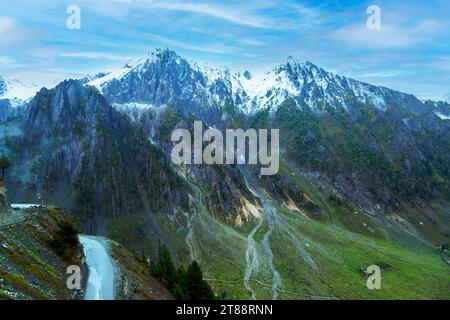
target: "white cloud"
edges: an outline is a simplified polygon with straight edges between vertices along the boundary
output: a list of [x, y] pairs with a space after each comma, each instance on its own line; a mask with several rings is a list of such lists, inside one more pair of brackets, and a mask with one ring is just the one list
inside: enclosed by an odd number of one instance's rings
[[127, 61], [131, 58], [118, 55], [110, 54], [111, 53], [93, 52], [65, 52], [67, 53], [63, 53], [59, 54], [60, 57], [67, 58], [91, 59], [103, 59], [115, 61]]
[[384, 23], [380, 30], [369, 30], [365, 24], [357, 24], [344, 27], [332, 33], [331, 37], [335, 40], [347, 43], [353, 46], [374, 49], [385, 49], [399, 47], [408, 47], [422, 43], [430, 42], [442, 31], [446, 30], [448, 26], [441, 22], [431, 20], [427, 20], [411, 26], [390, 24]]

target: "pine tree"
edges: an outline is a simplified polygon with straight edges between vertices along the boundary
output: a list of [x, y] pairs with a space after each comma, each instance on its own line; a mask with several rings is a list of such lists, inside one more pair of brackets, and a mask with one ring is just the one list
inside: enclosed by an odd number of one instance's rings
[[170, 253], [166, 245], [160, 243], [158, 250], [158, 258], [155, 264], [152, 262], [150, 267], [152, 274], [161, 280], [165, 282], [169, 291], [173, 290], [176, 283], [176, 269], [171, 258]]
[[214, 295], [211, 288], [207, 282], [203, 279], [203, 275], [201, 270], [197, 262], [193, 261], [189, 266], [187, 272], [187, 277], [189, 297], [190, 300], [210, 300], [214, 299]]
[[156, 261], [151, 261], [149, 267], [152, 274], [165, 284], [168, 290], [173, 294], [176, 299], [183, 300], [211, 300], [215, 298], [215, 296], [210, 286], [203, 278], [203, 274], [200, 267], [196, 261], [192, 262], [187, 269], [182, 265], [177, 269], [175, 267], [171, 257], [169, 249], [166, 245], [159, 243], [158, 253], [158, 257]]
[[176, 299], [184, 300], [188, 300], [189, 298], [188, 281], [186, 268], [182, 265], [178, 268], [177, 273], [177, 292], [173, 292]]

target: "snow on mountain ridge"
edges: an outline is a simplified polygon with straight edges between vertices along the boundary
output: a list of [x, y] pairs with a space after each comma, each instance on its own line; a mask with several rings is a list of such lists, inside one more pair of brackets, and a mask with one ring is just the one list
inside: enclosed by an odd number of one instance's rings
[[13, 79], [4, 81], [3, 90], [0, 90], [0, 99], [5, 100], [10, 100], [11, 106], [16, 107], [21, 105], [32, 98], [38, 92], [41, 87], [37, 84], [35, 82], [29, 83], [16, 79]]
[[[9, 100], [10, 106], [15, 108], [22, 106], [33, 98], [43, 87], [52, 88], [56, 86], [61, 82], [61, 78], [48, 79], [44, 81], [40, 82], [40, 81], [18, 79], [14, 78], [3, 78], [3, 92], [0, 88], [0, 100]], [[2, 87], [0, 79], [0, 87]]]
[[[261, 75], [253, 76], [250, 71], [234, 72], [227, 68], [219, 68], [188, 61], [169, 49], [157, 49], [140, 59], [135, 63], [131, 63], [103, 77], [87, 83], [96, 87], [101, 91], [106, 87], [111, 87], [111, 83], [117, 80], [119, 84], [115, 85], [106, 94], [116, 96], [121, 94], [121, 99], [126, 101], [114, 101], [121, 103], [134, 102], [156, 104], [169, 102], [169, 97], [162, 99], [160, 94], [182, 94], [184, 99], [189, 96], [194, 99], [201, 96], [197, 102], [208, 100], [211, 104], [222, 105], [232, 103], [246, 113], [254, 113], [261, 109], [268, 108], [274, 111], [282, 103], [288, 99], [293, 101], [299, 106], [307, 106], [316, 112], [323, 112], [324, 105], [329, 105], [335, 108], [343, 108], [347, 110], [350, 106], [347, 101], [355, 98], [362, 103], [370, 104], [383, 112], [389, 104], [411, 103], [415, 109], [421, 110], [420, 102], [411, 95], [407, 95], [390, 89], [375, 86], [329, 72], [309, 62], [304, 62], [289, 56], [286, 61]], [[148, 90], [156, 90], [160, 91], [152, 95]], [[154, 99], [158, 93], [160, 102]], [[149, 96], [151, 101], [144, 100]]]
[[437, 116], [441, 119], [444, 120], [450, 120], [450, 114], [447, 115], [440, 112], [434, 112], [436, 116]]
[[[146, 66], [150, 63], [154, 63], [160, 59], [164, 59], [164, 53], [170, 51], [157, 48], [156, 50], [148, 53], [144, 56], [140, 58], [136, 59], [130, 59], [126, 64], [115, 70], [111, 72], [107, 73], [102, 77], [96, 78], [85, 84], [87, 85], [96, 87], [101, 93], [104, 86], [110, 81], [114, 80], [118, 80], [125, 76], [131, 72], [145, 72]], [[166, 57], [167, 58], [174, 58], [180, 61], [181, 57], [177, 56], [175, 57], [173, 54]]]

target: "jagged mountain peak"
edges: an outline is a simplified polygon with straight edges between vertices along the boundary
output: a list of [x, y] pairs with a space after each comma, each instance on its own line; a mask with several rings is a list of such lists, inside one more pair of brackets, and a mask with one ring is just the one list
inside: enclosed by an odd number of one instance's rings
[[318, 66], [311, 62], [307, 60], [301, 60], [300, 58], [290, 55], [286, 57], [285, 61], [281, 62], [278, 66], [279, 68], [282, 67], [288, 67], [286, 66], [305, 68], [310, 68], [314, 67], [318, 68]]
[[176, 62], [180, 63], [183, 60], [187, 62], [184, 58], [177, 54], [175, 51], [168, 48], [156, 48], [153, 50], [149, 51], [141, 57], [136, 59], [131, 59], [123, 66], [133, 68], [137, 67], [146, 63], [163, 62]]
[[270, 71], [266, 72], [267, 73], [273, 72], [277, 73], [286, 72], [296, 76], [312, 73], [318, 74], [323, 76], [327, 75], [329, 76], [334, 75], [330, 72], [329, 72], [310, 61], [306, 60], [304, 61], [296, 57], [288, 56], [284, 61], [280, 63], [276, 66]]
[[182, 57], [178, 55], [175, 51], [168, 48], [156, 48], [156, 49], [148, 53], [149, 56], [157, 59], [166, 60], [179, 60], [183, 59]]
[[103, 92], [110, 83], [118, 82], [122, 82], [122, 87], [126, 86], [125, 82], [131, 79], [144, 81], [156, 73], [170, 77], [176, 77], [177, 75], [190, 73], [194, 72], [189, 62], [180, 56], [173, 50], [157, 48], [138, 59], [131, 60], [120, 68], [101, 77], [87, 83], [87, 85], [94, 86]]
[[99, 91], [91, 87], [86, 87], [78, 80], [69, 79], [62, 82], [52, 89], [41, 88], [34, 98], [27, 104], [26, 119], [27, 127], [32, 129], [45, 130], [57, 126], [73, 127], [78, 122], [89, 122], [94, 119], [99, 113], [108, 114], [112, 109], [104, 97]]
[[132, 70], [136, 70], [138, 71], [145, 70], [148, 66], [152, 64], [171, 65], [189, 65], [189, 62], [185, 59], [177, 54], [174, 50], [158, 48], [149, 52], [144, 56], [134, 62], [135, 61], [131, 60], [124, 66]]
[[[46, 96], [50, 95], [55, 96], [63, 94], [70, 94], [73, 96], [85, 95], [86, 89], [79, 80], [71, 79], [66, 79], [51, 89], [46, 88], [48, 87], [43, 87], [39, 90], [35, 96], [32, 101], [38, 100]], [[68, 102], [70, 99], [67, 99]], [[70, 95], [68, 97], [70, 98]]]
[[270, 71], [266, 72], [266, 75], [275, 75], [277, 78], [277, 82], [284, 81], [284, 82], [289, 81], [298, 89], [306, 84], [313, 84], [323, 90], [325, 90], [331, 85], [340, 86], [348, 91], [347, 84], [369, 85], [364, 83], [332, 73], [317, 65], [309, 61], [303, 61], [295, 57], [288, 56], [286, 60], [278, 65]]
[[413, 112], [421, 112], [424, 108], [423, 104], [414, 97], [382, 87], [375, 86], [329, 72], [313, 63], [290, 56], [271, 70], [256, 76], [249, 71], [235, 72], [226, 67], [215, 67], [193, 61], [190, 62], [171, 49], [156, 49], [136, 61], [132, 61], [121, 68], [87, 84], [97, 87], [109, 100], [112, 104], [141, 103], [157, 106], [181, 102], [187, 105], [207, 108], [212, 105], [224, 105], [232, 104], [248, 114], [267, 108], [274, 110], [287, 99], [293, 101], [300, 107], [309, 107], [315, 112], [323, 112], [326, 105], [347, 110], [352, 108], [348, 100], [369, 104], [378, 109], [383, 111], [392, 105], [404, 105], [406, 102], [411, 105]]
[[253, 97], [249, 111], [254, 112], [264, 108], [276, 109], [283, 101], [290, 100], [302, 107], [306, 106], [319, 113], [324, 112], [324, 106], [349, 110], [362, 103], [367, 104], [379, 110], [384, 111], [389, 107], [405, 107], [413, 113], [420, 113], [425, 111], [425, 106], [416, 97], [383, 87], [373, 85], [330, 72], [309, 61], [303, 61], [291, 56], [264, 75], [253, 88]]

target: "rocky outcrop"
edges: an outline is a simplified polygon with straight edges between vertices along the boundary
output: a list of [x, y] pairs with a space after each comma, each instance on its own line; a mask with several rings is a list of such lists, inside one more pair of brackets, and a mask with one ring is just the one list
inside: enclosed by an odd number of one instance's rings
[[10, 209], [10, 205], [6, 196], [7, 191], [6, 187], [2, 181], [0, 179], [0, 213], [1, 213]]
[[115, 261], [118, 268], [118, 277], [116, 285], [116, 299], [121, 300], [172, 300], [174, 299], [172, 295], [162, 283], [152, 276], [149, 269], [146, 265], [118, 243], [111, 241], [111, 254]]
[[[28, 300], [32, 299], [47, 300], [62, 300], [83, 299], [84, 293], [84, 282], [87, 278], [87, 269], [82, 262], [83, 254], [78, 241], [70, 252], [62, 235], [67, 236], [67, 223], [71, 223], [71, 219], [61, 211], [55, 208], [35, 207], [18, 211], [23, 213], [25, 217], [23, 222], [0, 229], [0, 300]], [[67, 268], [71, 265], [80, 266], [81, 276], [81, 290], [68, 290], [67, 283], [68, 277]], [[70, 257], [65, 253], [70, 253]]]

